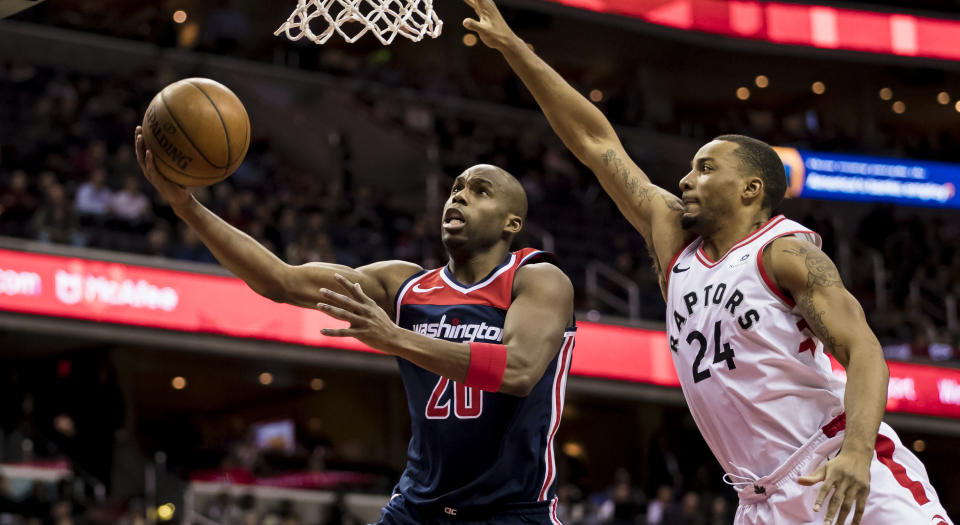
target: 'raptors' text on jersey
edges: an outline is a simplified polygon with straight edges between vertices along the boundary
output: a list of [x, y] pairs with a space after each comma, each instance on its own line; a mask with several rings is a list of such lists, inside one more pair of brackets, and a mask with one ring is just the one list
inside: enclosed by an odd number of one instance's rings
[[[402, 359], [398, 360], [407, 395], [412, 427], [407, 466], [396, 490], [414, 505], [437, 505], [455, 508], [493, 506], [551, 501], [554, 497], [557, 472], [553, 444], [563, 408], [565, 387], [573, 351], [575, 327], [572, 323], [565, 333], [561, 347], [530, 395], [524, 398], [472, 389], [426, 370]], [[403, 284], [396, 298], [397, 325], [429, 337], [459, 342], [501, 343], [507, 310], [510, 306], [515, 275], [523, 265], [542, 262], [555, 263], [552, 255], [531, 248], [513, 253], [481, 282], [471, 286], [460, 284], [446, 267], [416, 274]]]
[[763, 267], [762, 252], [776, 238], [792, 235], [820, 245], [819, 235], [779, 215], [734, 246], [718, 261], [711, 260], [702, 249], [702, 238], [698, 238], [678, 254], [666, 271], [668, 284], [667, 325], [670, 349], [687, 403], [704, 438], [726, 472], [756, 478], [770, 473], [826, 424], [843, 412], [844, 381], [833, 375], [828, 357], [790, 298], [780, 291]]

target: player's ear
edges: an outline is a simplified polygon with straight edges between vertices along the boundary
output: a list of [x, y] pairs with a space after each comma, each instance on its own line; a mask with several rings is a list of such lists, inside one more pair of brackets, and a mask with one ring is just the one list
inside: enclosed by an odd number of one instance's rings
[[758, 198], [763, 199], [764, 183], [759, 177], [749, 177], [744, 182], [742, 193], [742, 198], [747, 201], [751, 201]]
[[520, 216], [513, 214], [508, 215], [506, 225], [504, 229], [507, 233], [514, 235], [518, 234], [522, 230], [523, 224], [523, 220]]

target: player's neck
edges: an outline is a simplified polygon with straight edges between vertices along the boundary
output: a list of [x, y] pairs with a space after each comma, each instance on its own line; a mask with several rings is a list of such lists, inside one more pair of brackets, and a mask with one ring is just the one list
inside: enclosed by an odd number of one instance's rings
[[756, 214], [744, 214], [731, 216], [721, 224], [711, 233], [703, 235], [703, 249], [710, 258], [715, 261], [723, 257], [732, 247], [745, 238], [762, 227], [771, 219], [768, 214], [761, 212]]
[[450, 253], [450, 261], [448, 265], [450, 271], [458, 282], [467, 285], [475, 284], [487, 276], [498, 266], [503, 263], [509, 253], [507, 249], [496, 247], [492, 249], [471, 253]]

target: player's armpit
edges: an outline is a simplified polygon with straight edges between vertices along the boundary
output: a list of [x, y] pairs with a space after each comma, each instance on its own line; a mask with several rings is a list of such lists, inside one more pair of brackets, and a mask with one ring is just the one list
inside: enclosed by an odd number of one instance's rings
[[814, 333], [837, 360], [846, 367], [849, 363], [851, 348], [873, 342], [879, 349], [879, 344], [868, 325], [861, 305], [845, 288], [835, 264], [822, 250], [810, 242], [793, 237], [785, 237], [776, 240], [769, 246], [763, 256], [765, 264], [769, 264], [777, 284], [794, 298], [801, 313]]
[[403, 261], [384, 261], [354, 269], [341, 265], [326, 263], [309, 263], [298, 266], [287, 266], [284, 271], [282, 290], [279, 297], [271, 297], [273, 300], [308, 308], [313, 308], [323, 299], [320, 294], [320, 290], [325, 288], [343, 294], [348, 292], [336, 278], [337, 273], [351, 282], [359, 283], [364, 293], [374, 301], [390, 315], [394, 311], [393, 299], [401, 284], [408, 278], [422, 269], [419, 265]]
[[565, 330], [573, 321], [573, 287], [568, 277], [556, 266], [546, 263], [538, 263], [524, 266], [517, 272], [514, 285], [514, 298], [507, 312], [504, 328], [503, 344], [507, 347], [507, 366], [500, 392], [521, 397], [528, 395], [540, 380], [550, 363], [559, 351], [564, 338]]

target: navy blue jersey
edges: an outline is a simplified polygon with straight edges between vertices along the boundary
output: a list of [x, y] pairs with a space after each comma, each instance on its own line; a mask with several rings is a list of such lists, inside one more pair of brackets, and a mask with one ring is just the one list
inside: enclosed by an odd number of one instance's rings
[[[530, 395], [524, 398], [472, 389], [419, 367], [403, 359], [398, 359], [412, 422], [412, 436], [408, 451], [408, 463], [396, 490], [410, 503], [416, 505], [437, 505], [457, 508], [505, 505], [551, 501], [554, 497], [556, 477], [554, 442], [563, 408], [565, 388], [573, 351], [575, 327], [573, 323], [565, 332], [561, 347]], [[396, 297], [397, 325], [429, 337], [459, 342], [502, 343], [506, 313], [511, 303], [514, 277], [520, 266], [534, 262], [556, 262], [551, 254], [531, 249], [525, 249], [514, 253], [481, 282], [471, 286], [458, 283], [446, 267], [416, 274], [403, 284]]]

